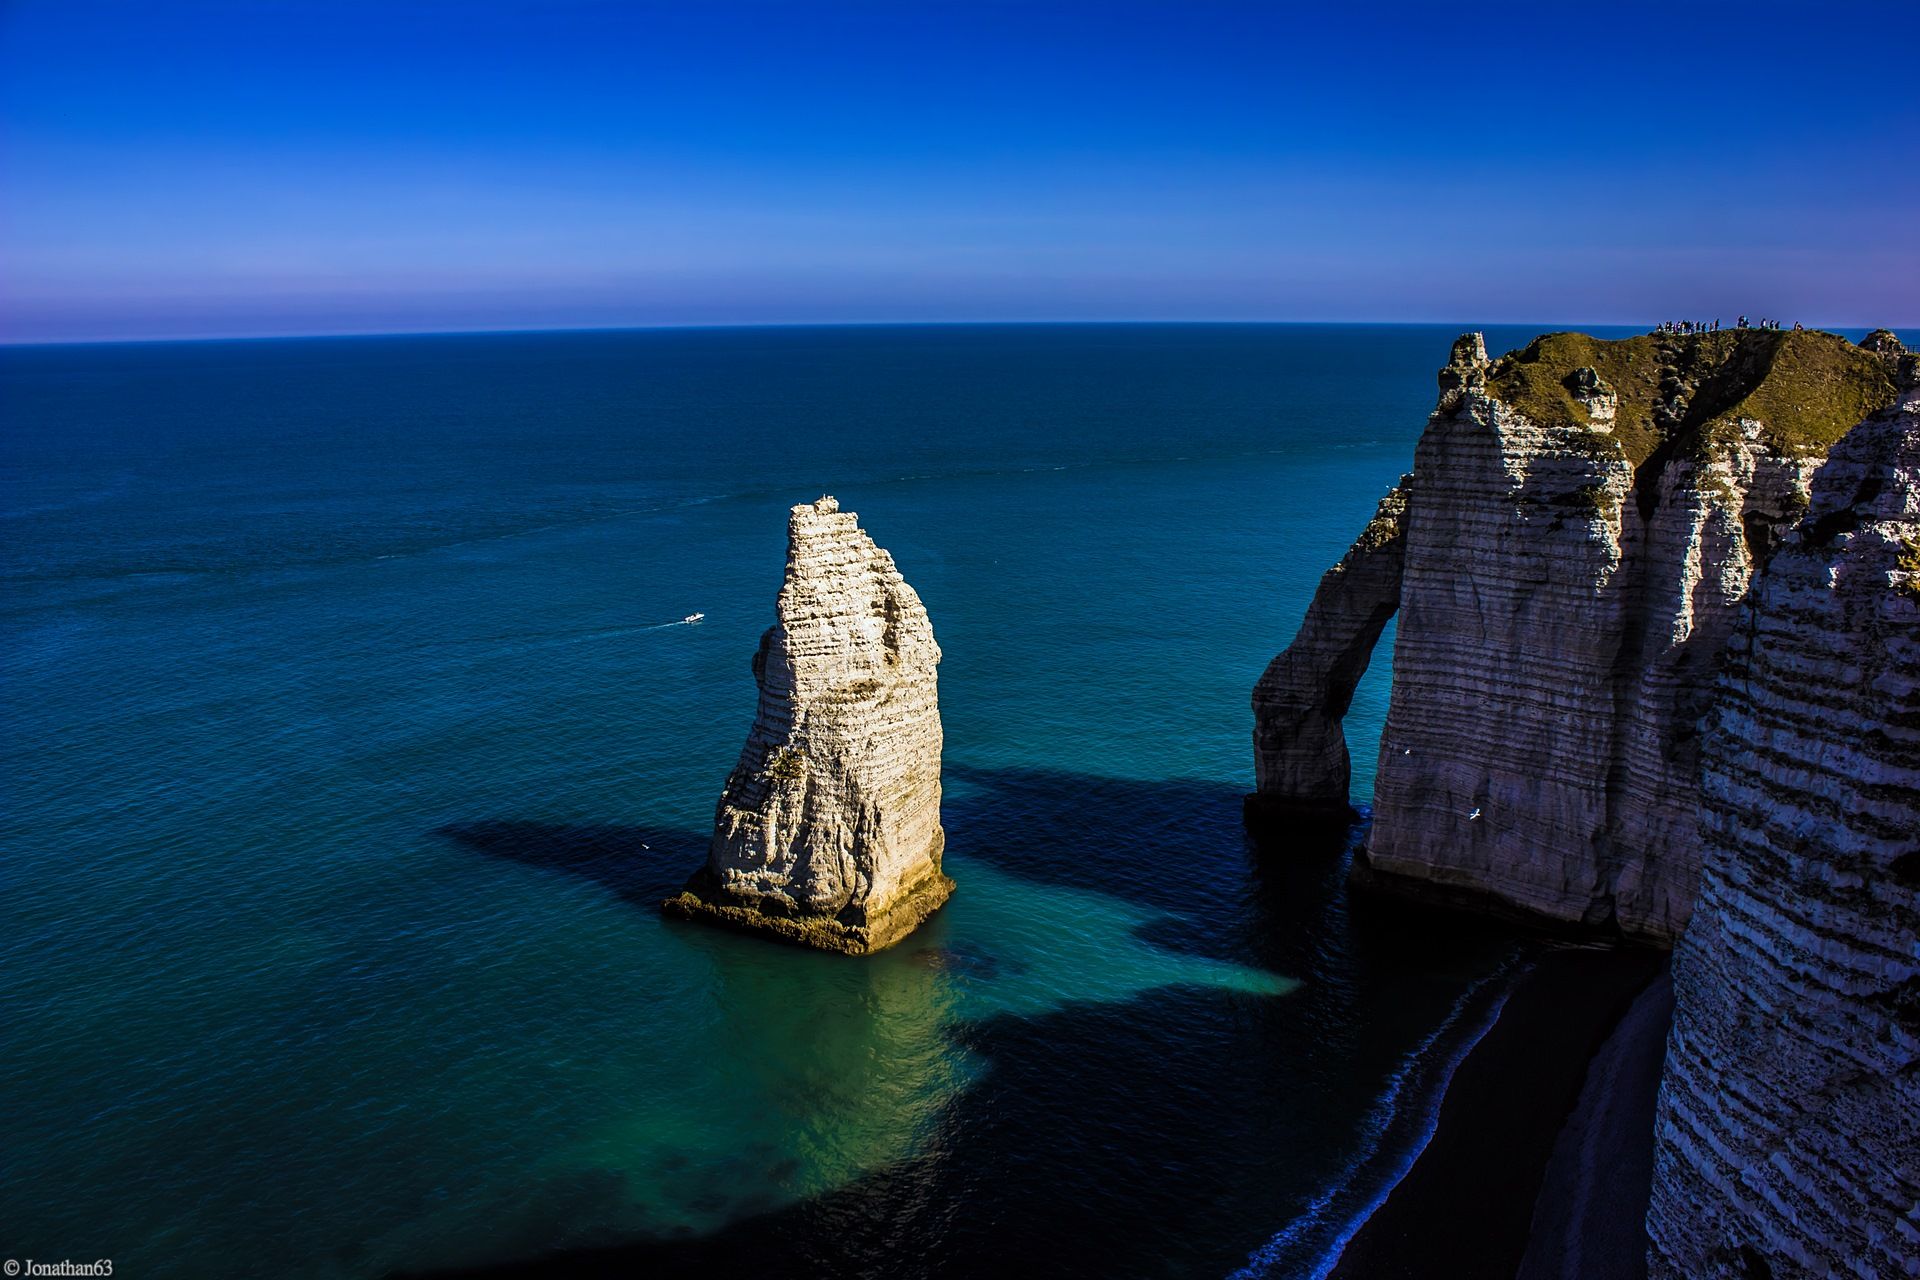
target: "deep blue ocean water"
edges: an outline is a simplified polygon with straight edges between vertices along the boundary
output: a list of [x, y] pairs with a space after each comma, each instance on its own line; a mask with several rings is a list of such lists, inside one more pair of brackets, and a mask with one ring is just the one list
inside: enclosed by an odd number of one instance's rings
[[[1241, 832], [1254, 679], [1295, 630], [1313, 588], [1410, 461], [1454, 328], [1150, 325], [642, 331], [0, 349], [3, 861], [0, 1250], [41, 1259], [112, 1257], [117, 1275], [367, 1277], [611, 1247], [620, 1266], [751, 1273], [1144, 1275], [1307, 1274], [1418, 1141], [1433, 1083], [1490, 998], [1513, 943], [1461, 923], [1346, 897], [1344, 834], [1315, 832], [1257, 851]], [[855, 512], [924, 597], [942, 647], [951, 905], [899, 949], [867, 960], [814, 954], [660, 918], [655, 907], [694, 868], [755, 704], [749, 662], [783, 574], [785, 508], [829, 491]], [[1386, 690], [1384, 649], [1351, 713], [1357, 793], [1366, 795]], [[1491, 330], [1495, 351], [1531, 334]]]

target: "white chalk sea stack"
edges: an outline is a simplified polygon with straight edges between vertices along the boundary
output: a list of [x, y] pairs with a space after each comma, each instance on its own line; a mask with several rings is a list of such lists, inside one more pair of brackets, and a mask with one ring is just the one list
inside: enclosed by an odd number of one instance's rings
[[906, 936], [946, 900], [954, 885], [941, 869], [945, 835], [940, 823], [942, 734], [935, 671], [941, 656], [927, 613], [892, 561], [832, 497], [791, 508], [787, 567], [775, 624], [765, 632], [753, 663], [760, 703], [748, 740], [720, 798], [707, 863], [663, 909], [670, 915], [711, 921], [826, 950], [860, 954], [884, 949]]
[[1813, 481], [1812, 507], [1768, 561], [1731, 636], [1704, 737], [1701, 823], [1704, 857], [1698, 902], [1674, 958], [1676, 1006], [1657, 1110], [1655, 1172], [1648, 1219], [1651, 1274], [1659, 1279], [1920, 1276], [1920, 391], [1910, 391], [1899, 405], [1860, 424], [1836, 445]]

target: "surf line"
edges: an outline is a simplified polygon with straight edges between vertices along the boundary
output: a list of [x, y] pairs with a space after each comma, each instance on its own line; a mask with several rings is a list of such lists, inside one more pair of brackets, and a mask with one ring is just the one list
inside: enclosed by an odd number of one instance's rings
[[1387, 1086], [1368, 1115], [1363, 1149], [1347, 1164], [1338, 1177], [1293, 1220], [1256, 1251], [1227, 1280], [1263, 1280], [1295, 1250], [1315, 1228], [1323, 1225], [1322, 1217], [1380, 1155], [1401, 1096], [1439, 1042], [1458, 1025], [1472, 1004], [1489, 986], [1499, 982], [1503, 987], [1472, 1030], [1443, 1062], [1422, 1113], [1419, 1137], [1394, 1165], [1379, 1191], [1349, 1216], [1334, 1238], [1319, 1251], [1310, 1268], [1300, 1273], [1300, 1280], [1326, 1280], [1351, 1240], [1405, 1178], [1437, 1132], [1440, 1109], [1455, 1072], [1496, 1023], [1517, 981], [1530, 967], [1515, 956], [1469, 986], [1460, 995], [1442, 1023], [1412, 1049], [1388, 1079]]

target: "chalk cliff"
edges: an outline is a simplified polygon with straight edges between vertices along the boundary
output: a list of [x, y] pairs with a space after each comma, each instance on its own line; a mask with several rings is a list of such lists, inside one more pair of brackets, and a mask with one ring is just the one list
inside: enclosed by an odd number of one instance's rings
[[713, 921], [828, 950], [862, 953], [883, 949], [906, 935], [947, 899], [954, 885], [941, 869], [944, 835], [940, 822], [942, 732], [937, 703], [936, 666], [941, 657], [925, 608], [886, 553], [829, 496], [791, 508], [788, 559], [775, 625], [765, 632], [753, 663], [760, 705], [747, 742], [720, 799], [706, 866], [663, 908], [669, 915]]
[[1273, 660], [1254, 688], [1257, 793], [1249, 799], [1249, 818], [1260, 818], [1259, 807], [1271, 798], [1279, 809], [1349, 814], [1350, 759], [1340, 724], [1379, 637], [1398, 606], [1404, 557], [1409, 476], [1382, 498], [1370, 523], [1340, 562], [1326, 571], [1294, 643]]
[[1461, 338], [1440, 378], [1441, 399], [1421, 439], [1393, 536], [1381, 538], [1385, 504], [1337, 573], [1328, 573], [1297, 641], [1270, 668], [1255, 696], [1257, 792], [1249, 816], [1295, 804], [1323, 808], [1347, 771], [1337, 720], [1387, 616], [1399, 609], [1390, 709], [1377, 774], [1373, 828], [1358, 873], [1369, 880], [1567, 925], [1670, 941], [1685, 924], [1698, 876], [1698, 721], [1748, 582], [1780, 531], [1806, 507], [1808, 476], [1844, 429], [1889, 403], [1912, 361], [1892, 339], [1859, 348], [1832, 334], [1743, 330], [1709, 335], [1648, 335], [1611, 343], [1572, 333], [1545, 335], [1521, 351], [1490, 360], [1479, 334]]
[[1900, 404], [1849, 431], [1813, 479], [1812, 506], [1771, 557], [1737, 616], [1702, 746], [1704, 864], [1697, 906], [1674, 960], [1676, 1007], [1657, 1112], [1655, 1176], [1648, 1219], [1654, 1277], [1884, 1277], [1920, 1275], [1920, 756], [1920, 391], [1908, 391]]

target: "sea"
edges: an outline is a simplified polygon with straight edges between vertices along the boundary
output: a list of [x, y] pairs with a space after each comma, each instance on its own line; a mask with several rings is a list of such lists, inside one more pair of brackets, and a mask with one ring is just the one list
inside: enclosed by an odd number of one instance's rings
[[[114, 1276], [355, 1278], [499, 1268], [737, 1275], [1316, 1276], [1425, 1141], [1445, 1074], [1491, 1015], [1525, 947], [1494, 928], [1348, 894], [1355, 830], [1306, 826], [1257, 846], [1244, 832], [1254, 680], [1297, 629], [1315, 586], [1409, 464], [1451, 342], [1463, 327], [1149, 324], [682, 329], [0, 348], [0, 1252], [17, 1259], [112, 1262]], [[717, 799], [756, 707], [750, 661], [782, 580], [787, 508], [826, 493], [854, 512], [924, 599], [940, 642], [949, 905], [895, 950], [865, 959], [814, 953], [661, 917], [657, 906], [702, 862]], [[1389, 678], [1390, 631], [1349, 714], [1357, 801], [1368, 798]], [[1535, 330], [1493, 327], [1494, 351], [1522, 345]]]

